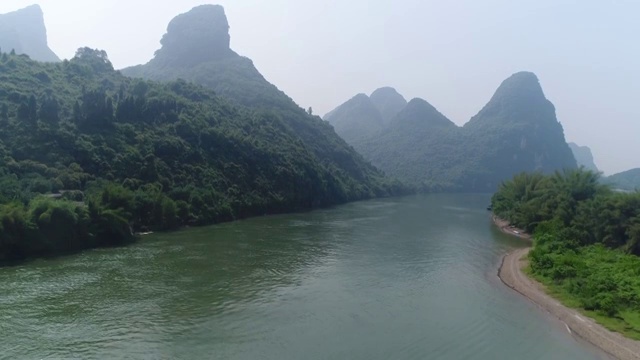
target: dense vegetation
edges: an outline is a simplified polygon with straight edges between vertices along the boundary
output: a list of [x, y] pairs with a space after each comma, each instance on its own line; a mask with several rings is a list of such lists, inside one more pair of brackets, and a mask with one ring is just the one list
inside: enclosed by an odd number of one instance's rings
[[428, 191], [495, 191], [501, 181], [523, 171], [542, 171], [547, 173], [566, 168], [576, 168], [576, 162], [564, 138], [563, 128], [556, 118], [554, 106], [546, 99], [536, 76], [532, 73], [522, 72], [513, 75], [502, 83], [487, 105], [463, 127], [458, 127], [422, 99], [413, 99], [387, 124], [379, 129], [381, 113], [372, 114], [375, 103], [373, 96], [368, 102], [365, 95], [359, 95], [325, 116], [335, 127], [337, 132], [346, 139], [369, 160], [390, 175]]
[[415, 98], [411, 100], [405, 108], [398, 114], [394, 118], [389, 125], [376, 136], [370, 137], [359, 142], [356, 148], [363, 152], [375, 164], [379, 164], [383, 170], [419, 187], [424, 191], [450, 191], [462, 186], [464, 175], [475, 170], [476, 166], [472, 160], [476, 156], [467, 159], [463, 155], [465, 149], [457, 147], [460, 133], [460, 129], [432, 106], [424, 100]]
[[337, 133], [346, 141], [351, 144], [358, 144], [364, 140], [372, 137], [384, 128], [384, 121], [383, 117], [378, 109], [368, 96], [364, 94], [359, 94], [324, 116], [325, 120], [331, 123]]
[[389, 124], [408, 104], [404, 97], [397, 92], [394, 88], [388, 87], [384, 87], [376, 90], [369, 96], [365, 94], [358, 94], [329, 113], [325, 114], [324, 119], [331, 123], [337, 133], [346, 141], [350, 144], [359, 144], [363, 141], [373, 138], [381, 131], [386, 128]]
[[604, 184], [608, 184], [614, 188], [629, 191], [633, 191], [640, 190], [640, 168], [637, 168], [629, 170], [609, 176], [603, 179]]
[[613, 329], [640, 339], [640, 256], [640, 193], [621, 193], [613, 191], [600, 183], [598, 174], [582, 169], [546, 176], [538, 173], [518, 175], [502, 184], [492, 200], [493, 209], [495, 214], [534, 234], [534, 248], [530, 253], [530, 269], [533, 275], [547, 285], [569, 304], [592, 312], [599, 321]]
[[334, 167], [336, 171], [366, 184], [370, 177], [380, 178], [381, 174], [339, 136], [335, 132], [331, 125], [298, 106], [294, 101], [263, 77], [248, 58], [239, 55], [230, 49], [229, 27], [223, 7], [218, 5], [201, 5], [172, 19], [161, 42], [162, 46], [151, 61], [146, 64], [123, 69], [122, 73], [129, 76], [161, 81], [187, 80], [213, 90], [219, 95], [234, 103], [257, 110], [267, 112], [279, 118], [284, 126], [291, 130], [292, 134], [301, 140], [311, 154]]
[[135, 231], [166, 230], [188, 225], [199, 225], [263, 214], [314, 208], [358, 199], [391, 194], [400, 189], [399, 184], [388, 182], [375, 168], [344, 150], [325, 143], [324, 149], [340, 160], [319, 156], [314, 144], [308, 145], [279, 112], [234, 106], [210, 90], [179, 80], [163, 84], [125, 77], [115, 71], [104, 52], [83, 47], [72, 60], [59, 63], [38, 63], [25, 56], [3, 53], [0, 57], [0, 261], [128, 242]]

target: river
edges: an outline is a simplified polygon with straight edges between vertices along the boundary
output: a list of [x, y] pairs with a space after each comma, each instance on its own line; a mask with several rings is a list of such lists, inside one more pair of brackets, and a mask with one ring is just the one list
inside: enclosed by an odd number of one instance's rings
[[599, 352], [569, 336], [563, 325], [502, 284], [495, 274], [502, 254], [523, 244], [493, 228], [486, 209], [490, 195], [458, 195], [431, 195], [366, 201], [300, 214], [273, 216], [149, 236], [129, 247], [92, 250], [76, 255], [36, 261], [0, 269], [0, 359], [78, 358], [83, 359], [432, 359], [601, 359]]

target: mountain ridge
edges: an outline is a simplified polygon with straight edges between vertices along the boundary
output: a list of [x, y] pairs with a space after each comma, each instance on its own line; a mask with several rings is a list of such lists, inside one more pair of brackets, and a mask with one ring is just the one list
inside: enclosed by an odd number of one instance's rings
[[[555, 115], [555, 107], [545, 96], [537, 76], [530, 72], [518, 72], [504, 80], [481, 110], [462, 126], [458, 126], [423, 99], [412, 99], [386, 127], [363, 139], [351, 140], [350, 144], [385, 172], [402, 180], [420, 187], [427, 191], [494, 191], [501, 182], [522, 171], [536, 171], [549, 172], [565, 168], [571, 169], [577, 166], [572, 153], [564, 138], [564, 132]], [[349, 122], [349, 115], [355, 118], [360, 114], [342, 114], [344, 124]], [[416, 114], [409, 116], [413, 109]], [[330, 112], [334, 117], [338, 113]]]
[[[265, 79], [255, 67], [251, 60], [232, 51], [228, 29], [229, 25], [223, 7], [219, 5], [201, 5], [175, 17], [171, 20], [163, 37], [162, 46], [148, 63], [120, 70], [124, 75], [158, 81], [170, 81], [182, 79], [196, 83], [210, 89], [232, 102], [257, 111], [266, 111], [277, 117], [300, 138], [306, 148], [326, 166], [331, 167], [336, 175], [345, 176], [345, 181], [360, 181], [365, 188], [374, 178], [379, 179], [385, 176], [368, 162], [341, 138], [335, 132], [333, 127], [318, 117], [310, 114], [299, 106], [287, 95]], [[183, 49], [191, 49], [199, 54], [197, 63], [185, 61], [185, 57], [190, 57], [189, 52]], [[176, 42], [181, 43], [178, 52], [172, 51], [172, 44]], [[200, 35], [193, 37], [187, 36], [194, 33]], [[202, 47], [210, 47], [210, 50], [201, 50]], [[165, 61], [168, 57], [172, 61]]]
[[640, 191], [640, 168], [634, 168], [622, 172], [611, 175], [602, 179], [604, 184], [608, 184], [615, 188], [627, 191]]

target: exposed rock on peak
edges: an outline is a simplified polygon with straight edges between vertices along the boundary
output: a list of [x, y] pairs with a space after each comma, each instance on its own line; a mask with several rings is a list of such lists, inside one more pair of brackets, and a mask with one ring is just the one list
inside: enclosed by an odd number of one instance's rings
[[[193, 82], [211, 89], [234, 104], [240, 104], [258, 119], [268, 119], [273, 125], [272, 129], [248, 126], [250, 133], [268, 131], [286, 132], [301, 151], [289, 153], [290, 158], [308, 157], [319, 163], [326, 173], [310, 175], [322, 177], [326, 188], [340, 193], [339, 184], [346, 184], [360, 192], [357, 196], [345, 191], [340, 194], [345, 201], [376, 192], [373, 183], [384, 176], [365, 160], [351, 147], [336, 134], [332, 126], [318, 117], [310, 114], [292, 101], [287, 95], [265, 79], [255, 67], [251, 60], [241, 56], [229, 49], [229, 26], [222, 6], [205, 5], [197, 7], [173, 19], [168, 26], [167, 34], [161, 39], [162, 47], [153, 59], [146, 64], [123, 69], [122, 73], [129, 76], [163, 81], [181, 79]], [[317, 194], [317, 189], [306, 188], [312, 194]], [[302, 172], [312, 174], [310, 167]], [[219, 114], [224, 117], [231, 114]]]
[[578, 166], [582, 166], [587, 169], [597, 172], [599, 171], [597, 167], [594, 162], [593, 156], [590, 148], [586, 146], [580, 146], [572, 142], [568, 144], [572, 151], [577, 162]]
[[504, 80], [487, 105], [464, 126], [473, 141], [492, 152], [491, 156], [487, 156], [482, 168], [490, 169], [490, 176], [479, 176], [477, 182], [492, 189], [496, 188], [500, 180], [511, 178], [514, 173], [536, 171], [551, 172], [557, 170], [577, 167], [574, 156], [566, 142], [562, 125], [558, 122], [553, 104], [545, 97], [537, 77], [531, 72], [519, 72]]
[[53, 62], [61, 61], [47, 45], [47, 36], [43, 13], [39, 5], [32, 5], [20, 10], [0, 15], [0, 47], [3, 51], [8, 52], [12, 50], [19, 54], [25, 54], [38, 61]]
[[138, 77], [162, 81], [181, 79], [194, 82], [212, 89], [218, 93], [240, 104], [254, 106], [271, 105], [274, 100], [288, 102], [292, 100], [267, 81], [258, 71], [251, 60], [236, 53], [229, 48], [229, 25], [223, 7], [219, 5], [201, 5], [175, 17], [171, 20], [161, 41], [162, 46], [148, 63], [121, 69], [122, 74], [132, 77]]
[[167, 28], [167, 32], [161, 40], [162, 48], [156, 52], [156, 60], [170, 64], [189, 66], [211, 60], [221, 59], [235, 54], [230, 48], [229, 25], [223, 7], [219, 5], [201, 5], [172, 19]]
[[387, 123], [401, 111], [407, 104], [407, 100], [392, 87], [383, 87], [376, 90], [369, 97], [380, 113], [384, 122]]

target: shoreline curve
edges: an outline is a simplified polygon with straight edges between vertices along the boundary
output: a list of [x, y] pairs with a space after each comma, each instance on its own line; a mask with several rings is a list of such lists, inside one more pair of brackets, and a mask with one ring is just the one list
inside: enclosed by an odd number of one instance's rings
[[[576, 310], [565, 306], [547, 294], [543, 285], [537, 281], [531, 278], [522, 271], [528, 264], [527, 256], [532, 246], [515, 250], [503, 255], [497, 275], [504, 284], [528, 299], [544, 310], [564, 323], [570, 334], [590, 343], [609, 355], [620, 360], [640, 360], [640, 341], [633, 340], [625, 337], [618, 333], [609, 330]], [[519, 229], [509, 226], [508, 222], [493, 215], [493, 222], [502, 232], [519, 237], [529, 241], [532, 237]]]

